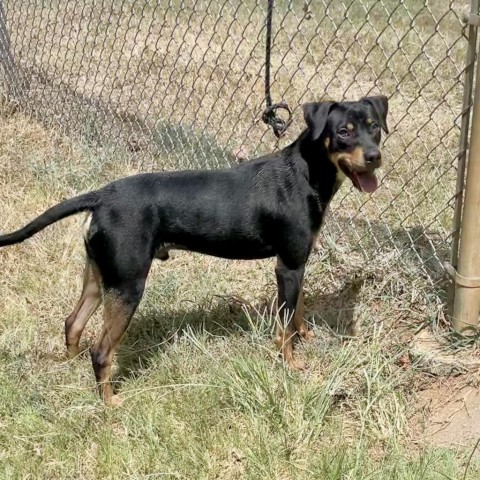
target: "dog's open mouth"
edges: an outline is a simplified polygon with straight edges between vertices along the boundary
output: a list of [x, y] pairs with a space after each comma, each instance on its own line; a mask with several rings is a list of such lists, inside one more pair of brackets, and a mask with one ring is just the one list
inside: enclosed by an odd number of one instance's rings
[[359, 191], [369, 193], [373, 193], [377, 189], [378, 185], [378, 181], [374, 171], [357, 171], [350, 169], [348, 165], [344, 162], [340, 160], [339, 165], [344, 174], [351, 180], [353, 184]]

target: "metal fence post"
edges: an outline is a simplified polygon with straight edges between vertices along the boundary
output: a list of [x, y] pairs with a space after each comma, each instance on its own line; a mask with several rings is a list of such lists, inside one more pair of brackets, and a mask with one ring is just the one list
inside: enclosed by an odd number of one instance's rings
[[[453, 328], [460, 333], [476, 330], [480, 308], [480, 62], [477, 62], [475, 92], [473, 106], [473, 112], [470, 136], [471, 140], [468, 160], [464, 202], [458, 263], [458, 269], [453, 271], [455, 285], [455, 291], [452, 322]], [[471, 14], [469, 22], [478, 26], [480, 18], [477, 14]]]

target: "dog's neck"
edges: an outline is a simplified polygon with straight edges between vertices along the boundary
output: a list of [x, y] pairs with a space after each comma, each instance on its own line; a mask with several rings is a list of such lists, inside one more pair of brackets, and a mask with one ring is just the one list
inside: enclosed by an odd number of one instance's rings
[[325, 208], [338, 190], [344, 179], [344, 175], [339, 175], [339, 170], [330, 160], [322, 138], [316, 140], [312, 140], [310, 130], [306, 129], [293, 144], [288, 147], [294, 152], [297, 152], [306, 165], [306, 172], [309, 183], [318, 195], [318, 199], [321, 206]]

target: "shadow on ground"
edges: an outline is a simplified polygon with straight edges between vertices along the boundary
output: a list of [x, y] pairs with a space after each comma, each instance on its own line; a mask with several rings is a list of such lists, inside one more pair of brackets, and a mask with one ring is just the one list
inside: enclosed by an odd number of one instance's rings
[[92, 147], [113, 147], [122, 149], [143, 171], [197, 168], [212, 168], [225, 167], [236, 163], [228, 147], [218, 144], [214, 138], [204, 132], [198, 132], [188, 123], [178, 124], [157, 115], [144, 116], [115, 104], [111, 98], [108, 102], [93, 95], [86, 96], [76, 91], [63, 81], [54, 78], [39, 66], [27, 68], [18, 68], [22, 80], [16, 101], [17, 106], [34, 117], [48, 127], [55, 125], [68, 135], [81, 138]]
[[135, 316], [124, 340], [119, 348], [118, 363], [118, 369], [115, 380], [119, 381], [135, 374], [149, 364], [151, 358], [173, 345], [188, 331], [213, 337], [221, 337], [239, 335], [250, 329], [247, 317], [240, 306], [233, 308], [227, 299], [218, 301], [212, 300], [211, 305], [197, 305], [192, 303], [183, 310], [171, 312], [158, 310], [152, 306], [143, 309]]

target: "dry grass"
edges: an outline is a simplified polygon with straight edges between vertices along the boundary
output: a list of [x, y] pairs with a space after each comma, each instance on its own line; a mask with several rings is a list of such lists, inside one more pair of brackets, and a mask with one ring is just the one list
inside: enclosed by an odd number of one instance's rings
[[[282, 369], [272, 352], [270, 306], [276, 289], [272, 262], [229, 262], [178, 251], [169, 262], [154, 267], [143, 302], [118, 357], [117, 382], [127, 401], [121, 410], [107, 410], [97, 401], [89, 359], [64, 362], [62, 323], [80, 293], [83, 258], [78, 217], [53, 226], [24, 245], [1, 250], [0, 397], [0, 476], [11, 478], [220, 478], [437, 479], [478, 478], [478, 463], [468, 463], [469, 450], [431, 449], [408, 423], [415, 412], [416, 391], [429, 381], [412, 367], [401, 368], [412, 332], [443, 320], [443, 283], [439, 259], [448, 258], [451, 215], [461, 98], [459, 77], [466, 45], [457, 16], [466, 1], [442, 2], [355, 0], [328, 3], [328, 9], [311, 7], [311, 19], [303, 13], [304, 2], [277, 2], [275, 51], [273, 61], [275, 99], [285, 98], [295, 108], [295, 122], [283, 144], [294, 138], [302, 127], [299, 104], [323, 97], [354, 98], [376, 91], [391, 95], [390, 135], [384, 145], [386, 165], [380, 191], [365, 197], [343, 186], [308, 268], [306, 283], [307, 313], [317, 332], [316, 341], [299, 349], [311, 366], [307, 374], [290, 374]], [[155, 2], [7, 2], [14, 55], [29, 84], [20, 101], [21, 112], [2, 120], [0, 135], [0, 231], [15, 229], [58, 200], [139, 170], [225, 165], [234, 146], [252, 155], [275, 148], [271, 133], [257, 121], [262, 110], [263, 8], [256, 2], [172, 2], [166, 7], [154, 7]], [[83, 346], [87, 348], [100, 328], [98, 315], [87, 328]], [[239, 295], [248, 302], [244, 311], [232, 313], [228, 298]], [[338, 333], [356, 334], [348, 341]]]

